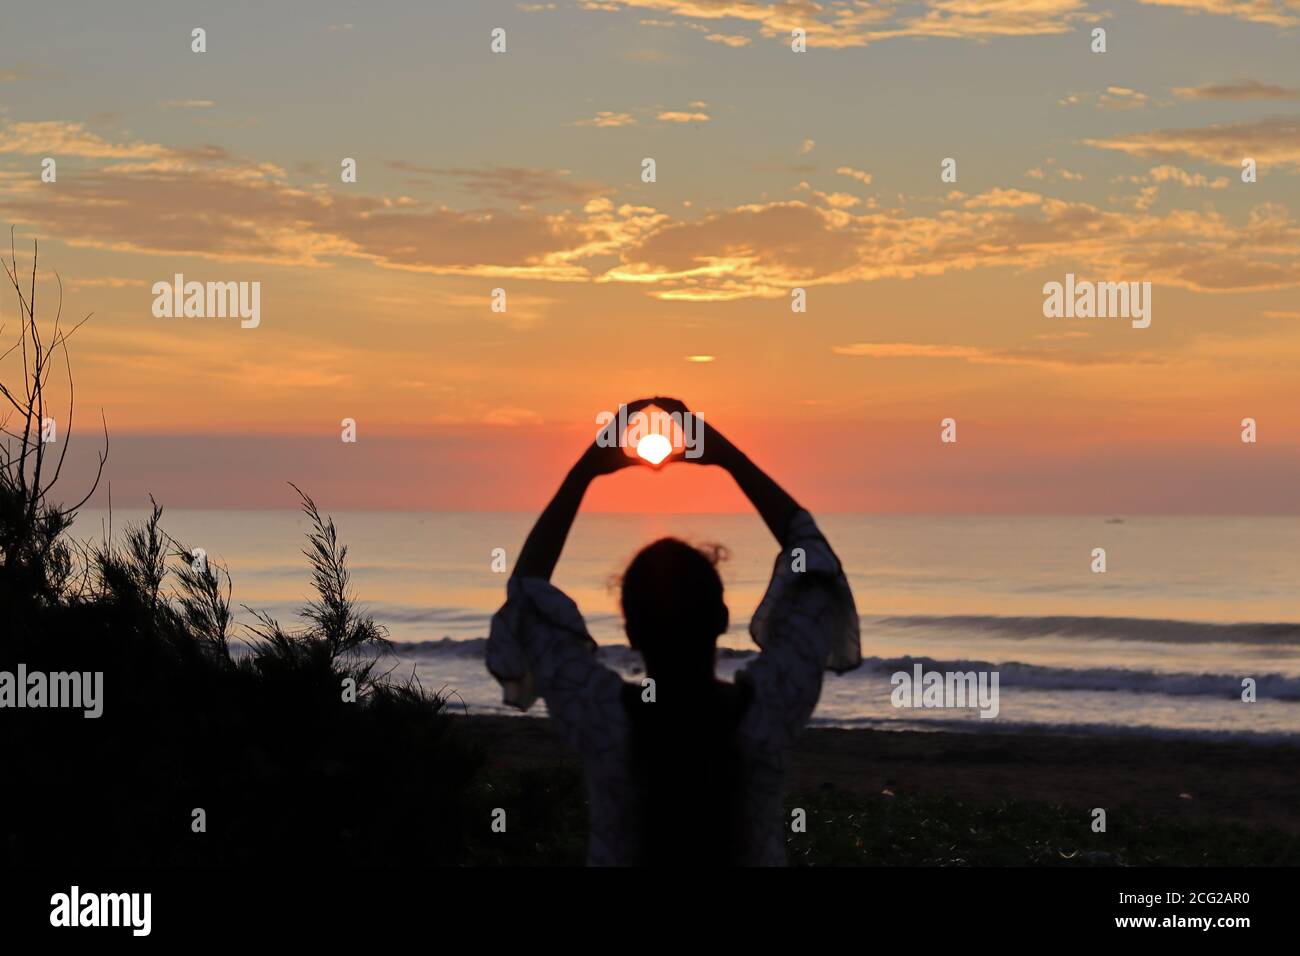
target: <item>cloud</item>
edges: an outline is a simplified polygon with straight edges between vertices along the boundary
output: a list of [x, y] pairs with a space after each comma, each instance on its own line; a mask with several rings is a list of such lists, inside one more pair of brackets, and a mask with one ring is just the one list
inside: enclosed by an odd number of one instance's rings
[[841, 166], [836, 169], [837, 174], [850, 177], [866, 185], [870, 185], [872, 181], [872, 175], [866, 171], [860, 170], [847, 166]]
[[81, 123], [57, 121], [11, 122], [0, 129], [0, 153], [9, 153], [97, 159], [156, 159], [177, 155], [177, 151], [161, 145], [141, 142], [113, 143], [88, 130]]
[[664, 111], [657, 114], [657, 119], [664, 122], [688, 124], [686, 123], [706, 123], [710, 121], [709, 115], [702, 112], [668, 111]]
[[1048, 157], [1040, 166], [1034, 167], [1026, 171], [1025, 175], [1031, 178], [1048, 182], [1065, 181], [1069, 182], [1082, 181], [1086, 178], [1083, 174], [1072, 171], [1058, 165], [1056, 159]]
[[[712, 31], [709, 26], [685, 19], [674, 20], [668, 19], [642, 19], [638, 22], [644, 26], [674, 29], [679, 26], [705, 34], [704, 39], [710, 42], [722, 44], [734, 48], [748, 46], [752, 41], [750, 37], [744, 35], [730, 34]], [[618, 9], [614, 4], [598, 6], [599, 9]], [[598, 8], [594, 5], [588, 5], [587, 9]]]
[[1130, 181], [1136, 183], [1143, 183], [1152, 182], [1161, 184], [1171, 182], [1177, 183], [1187, 188], [1204, 188], [1217, 190], [1227, 188], [1229, 182], [1226, 177], [1218, 177], [1211, 179], [1199, 173], [1192, 174], [1176, 166], [1167, 164], [1152, 168], [1147, 175], [1130, 177]]
[[1130, 88], [1115, 86], [1110, 86], [1100, 93], [1071, 93], [1059, 100], [1057, 105], [1068, 106], [1091, 104], [1097, 109], [1113, 111], [1143, 108], [1148, 105], [1149, 100], [1146, 94]]
[[1051, 35], [1069, 32], [1076, 21], [1096, 19], [1083, 0], [929, 0], [914, 14], [899, 15], [895, 7], [862, 3], [829, 3], [812, 0], [783, 0], [773, 3], [766, 0], [587, 0], [581, 7], [588, 10], [644, 10], [681, 18], [686, 22], [740, 21], [755, 25], [762, 36], [789, 41], [793, 28], [805, 29], [810, 48], [834, 49], [862, 47], [877, 41], [905, 37], [941, 37], [982, 39], [999, 36]]
[[971, 209], [992, 208], [1011, 208], [1041, 204], [1044, 198], [1039, 194], [1011, 188], [1007, 189], [994, 188], [985, 193], [970, 197], [963, 202], [964, 207]]
[[212, 108], [215, 104], [213, 100], [194, 99], [189, 100], [167, 100], [161, 101], [160, 106], [165, 109], [186, 108]]
[[636, 118], [630, 114], [610, 111], [600, 111], [591, 119], [577, 121], [572, 125], [581, 126], [592, 126], [604, 128], [613, 128], [638, 125]]
[[601, 281], [643, 283], [654, 298], [687, 301], [723, 301], [751, 297], [784, 297], [795, 286], [906, 279], [984, 268], [1031, 269], [1066, 263], [1075, 271], [1092, 270], [1117, 280], [1139, 279], [1203, 291], [1289, 288], [1300, 284], [1300, 227], [1283, 207], [1266, 204], [1253, 208], [1244, 222], [1233, 223], [1212, 209], [1174, 210], [1162, 216], [1101, 209], [1092, 205], [995, 189], [928, 217], [899, 210], [853, 211], [792, 200], [746, 205], [687, 221], [663, 223], [622, 250], [622, 262], [601, 276]]
[[1148, 101], [1147, 95], [1139, 91], [1124, 87], [1116, 86], [1108, 86], [1105, 91], [1098, 99], [1098, 107], [1102, 109], [1127, 109], [1140, 108], [1146, 106]]
[[548, 201], [581, 202], [603, 193], [606, 189], [598, 183], [568, 180], [569, 171], [536, 169], [520, 167], [442, 168], [417, 164], [404, 160], [387, 160], [386, 165], [393, 170], [448, 178], [458, 181], [466, 191], [488, 198], [504, 198], [527, 204]]
[[1207, 84], [1197, 87], [1176, 87], [1171, 91], [1180, 97], [1190, 99], [1222, 100], [1291, 99], [1300, 97], [1300, 89], [1285, 87], [1274, 84], [1266, 84], [1250, 78], [1227, 83]]
[[[364, 258], [390, 267], [466, 275], [522, 276], [573, 280], [590, 276], [570, 259], [636, 235], [644, 213], [597, 210], [590, 215], [470, 212], [387, 197], [295, 187], [276, 166], [237, 160], [218, 151], [173, 152], [150, 144], [108, 148], [101, 141], [82, 137], [77, 143], [80, 154], [152, 157], [148, 162], [125, 162], [82, 171], [50, 190], [30, 177], [0, 180], [0, 206], [13, 221], [32, 224], [70, 244], [167, 256], [192, 255], [213, 259], [321, 267], [338, 257]], [[480, 170], [445, 170], [474, 189], [503, 191], [521, 199], [588, 199], [594, 189], [564, 180], [563, 173], [490, 167]], [[31, 149], [26, 130], [0, 132], [0, 143]]]
[[1180, 8], [1189, 13], [1202, 13], [1229, 16], [1248, 21], [1282, 27], [1300, 25], [1300, 4], [1293, 0], [1138, 0], [1143, 4], [1151, 6], [1164, 6]]
[[[593, 2], [583, 2], [583, 9], [612, 11], [632, 9], [646, 10], [678, 17], [689, 26], [695, 21], [737, 20], [757, 25], [764, 36], [790, 36], [792, 29], [798, 27], [806, 29], [811, 43], [815, 37], [826, 46], [861, 46], [866, 42], [858, 31], [865, 24], [881, 19], [886, 14], [857, 9], [841, 8], [841, 16], [834, 18], [811, 0], [788, 0], [774, 4], [753, 0], [625, 0]], [[707, 38], [719, 37], [714, 41], [742, 46], [722, 37], [734, 36], [717, 30], [710, 33]]]
[[832, 352], [841, 355], [882, 359], [899, 358], [952, 359], [974, 364], [1027, 366], [1056, 369], [1065, 368], [1097, 368], [1162, 365], [1171, 364], [1169, 359], [1147, 353], [1133, 352], [1106, 352], [1066, 351], [1044, 348], [988, 348], [972, 346], [919, 343], [855, 343], [849, 345], [832, 347]]
[[808, 191], [821, 202], [832, 208], [839, 209], [849, 209], [862, 204], [862, 199], [852, 194], [841, 192], [828, 193], [814, 189], [807, 182], [802, 182], [796, 187], [796, 191]]
[[114, 277], [91, 277], [70, 280], [69, 284], [72, 288], [91, 287], [124, 288], [143, 286], [147, 284], [144, 280]]
[[[582, 9], [607, 11], [642, 10], [677, 18], [691, 27], [726, 20], [753, 24], [763, 37], [788, 41], [794, 28], [806, 29], [810, 48], [851, 49], [890, 39], [928, 37], [982, 40], [999, 37], [1050, 36], [1072, 32], [1079, 23], [1097, 22], [1106, 14], [1092, 10], [1086, 0], [925, 0], [921, 3], [876, 5], [863, 2], [820, 2], [809, 0], [585, 0]], [[1148, 4], [1180, 7], [1190, 12], [1212, 13], [1282, 27], [1300, 24], [1300, 3], [1295, 0], [1140, 0]], [[718, 32], [706, 36], [711, 41], [740, 46], [749, 38]], [[674, 21], [657, 20], [662, 26]]]
[[492, 198], [503, 197], [530, 204], [542, 201], [583, 201], [603, 193], [605, 188], [596, 183], [570, 181], [568, 170], [549, 170], [518, 167], [504, 167], [488, 166], [483, 168], [454, 168], [437, 170], [437, 174], [459, 180], [467, 191]]
[[953, 38], [984, 38], [998, 36], [1054, 35], [1070, 32], [1077, 21], [1094, 21], [1099, 17], [1089, 11], [1083, 0], [953, 0], [927, 0], [925, 15], [903, 19], [901, 29], [883, 35], [948, 37]]
[[815, 140], [811, 139], [804, 139], [801, 144], [799, 151], [799, 155], [806, 155], [812, 152], [815, 147]]
[[1274, 117], [1251, 122], [1217, 124], [1200, 128], [1160, 130], [1106, 139], [1086, 139], [1082, 141], [1085, 145], [1128, 153], [1134, 156], [1164, 158], [1190, 156], [1224, 165], [1239, 167], [1245, 157], [1255, 158], [1260, 164], [1300, 165], [1300, 117]]
[[[1300, 285], [1300, 226], [1281, 205], [1262, 203], [1230, 219], [1208, 205], [1156, 215], [1068, 201], [1018, 189], [996, 188], [972, 195], [954, 192], [940, 210], [881, 209], [848, 193], [825, 193], [800, 184], [807, 198], [755, 202], [674, 216], [652, 207], [617, 202], [609, 189], [571, 180], [565, 171], [510, 167], [424, 167], [402, 160], [389, 161], [395, 168], [419, 170], [459, 182], [473, 197], [511, 198], [521, 205], [510, 211], [469, 209], [318, 183], [299, 185], [275, 164], [240, 159], [217, 147], [175, 149], [147, 143], [109, 143], [74, 126], [51, 126], [90, 160], [52, 190], [27, 173], [0, 172], [0, 210], [14, 222], [39, 225], [43, 233], [70, 244], [111, 250], [324, 268], [346, 259], [431, 274], [630, 284], [661, 300], [708, 301], [787, 296], [791, 287], [917, 278], [975, 269], [1029, 270], [1059, 264], [1120, 280], [1138, 279], [1203, 291], [1283, 289]], [[1214, 189], [1214, 184], [1166, 163], [1146, 174], [1144, 190], [1175, 182]], [[30, 125], [0, 128], [0, 139], [10, 150], [43, 149]], [[559, 208], [542, 212], [531, 205], [553, 200]]]

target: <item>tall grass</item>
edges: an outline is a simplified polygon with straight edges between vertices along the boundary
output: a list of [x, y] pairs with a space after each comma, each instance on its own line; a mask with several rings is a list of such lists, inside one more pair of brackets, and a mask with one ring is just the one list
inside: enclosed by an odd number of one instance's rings
[[[251, 628], [238, 627], [231, 612], [233, 584], [228, 568], [196, 556], [163, 529], [163, 508], [155, 502], [148, 518], [98, 542], [75, 540], [70, 532], [77, 509], [94, 493], [108, 457], [107, 424], [95, 481], [76, 505], [64, 507], [53, 494], [71, 437], [73, 392], [66, 332], [57, 312], [47, 344], [37, 315], [36, 247], [26, 289], [12, 247], [6, 270], [19, 302], [19, 338], [0, 357], [0, 431], [0, 670], [103, 672], [103, 716], [85, 720], [81, 711], [4, 708], [0, 717], [5, 743], [6, 785], [0, 788], [0, 863], [230, 863], [274, 860], [458, 862], [464, 854], [467, 787], [481, 760], [454, 732], [442, 696], [376, 675], [377, 656], [387, 645], [384, 630], [355, 601], [344, 546], [332, 519], [295, 486], [310, 524], [305, 550], [311, 590], [296, 623], [287, 626], [256, 610]], [[62, 446], [40, 441], [55, 357], [62, 356], [68, 394]], [[195, 832], [196, 810], [203, 810], [207, 830]]]

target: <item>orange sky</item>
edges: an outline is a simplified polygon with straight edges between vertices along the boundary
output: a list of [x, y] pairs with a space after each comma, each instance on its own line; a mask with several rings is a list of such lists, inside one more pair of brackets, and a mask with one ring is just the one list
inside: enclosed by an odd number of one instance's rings
[[[80, 423], [104, 410], [114, 441], [115, 500], [153, 493], [175, 506], [276, 507], [290, 478], [337, 507], [532, 509], [548, 494], [604, 410], [647, 393], [682, 396], [821, 510], [1293, 512], [1300, 436], [1300, 225], [1300, 76], [1296, 4], [1128, 3], [1106, 8], [1076, 0], [1023, 4], [784, 4], [647, 1], [600, 4], [494, 4], [368, 17], [347, 3], [321, 3], [260, 15], [179, 5], [160, 18], [129, 6], [119, 21], [97, 11], [72, 28], [25, 9], [0, 43], [0, 207], [25, 250], [39, 236], [43, 265], [63, 276], [67, 314], [96, 313], [73, 341]], [[728, 510], [741, 504], [721, 476], [667, 471], [597, 488], [591, 506], [624, 510]], [[1151, 282], [1153, 321], [1045, 318], [1043, 286], [1070, 273], [1091, 281]], [[192, 281], [261, 282], [261, 321], [154, 317], [152, 285], [179, 272]], [[958, 420], [958, 445], [939, 444], [940, 420]], [[1242, 418], [1259, 421], [1259, 444], [1239, 442]], [[810, 51], [791, 52], [789, 30], [806, 26]], [[508, 29], [507, 53], [489, 51], [489, 29]], [[207, 26], [209, 50], [191, 52], [190, 29]], [[358, 444], [339, 442], [341, 419], [357, 420]], [[1105, 27], [1111, 49], [1091, 53], [1090, 30]], [[340, 181], [342, 158], [357, 159], [357, 182]], [[1257, 161], [1258, 182], [1241, 181], [1242, 157]], [[943, 158], [957, 159], [957, 182], [940, 181]], [[57, 182], [41, 181], [43, 159], [57, 159]], [[641, 181], [643, 158], [656, 159], [656, 182]], [[807, 312], [790, 310], [794, 288], [806, 290]], [[492, 311], [492, 289], [506, 290], [506, 312]], [[0, 313], [12, 335], [12, 299]]]

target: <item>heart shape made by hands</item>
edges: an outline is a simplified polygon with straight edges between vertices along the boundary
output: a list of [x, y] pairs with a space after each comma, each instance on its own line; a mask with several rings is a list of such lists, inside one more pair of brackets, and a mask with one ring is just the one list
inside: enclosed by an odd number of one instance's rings
[[673, 449], [672, 443], [666, 436], [657, 433], [651, 433], [642, 437], [637, 444], [637, 455], [653, 465], [658, 465], [672, 453]]

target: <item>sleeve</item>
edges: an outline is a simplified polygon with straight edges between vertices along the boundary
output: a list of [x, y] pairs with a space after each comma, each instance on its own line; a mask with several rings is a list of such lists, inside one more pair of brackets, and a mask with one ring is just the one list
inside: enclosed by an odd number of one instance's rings
[[621, 701], [622, 681], [618, 674], [600, 664], [595, 657], [596, 646], [576, 605], [567, 595], [542, 578], [512, 578], [507, 585], [507, 600], [492, 619], [486, 652], [487, 668], [502, 686], [504, 703], [526, 711], [539, 696], [545, 700], [549, 715], [570, 745], [581, 752], [600, 746], [602, 738], [624, 722]]
[[861, 665], [859, 622], [854, 600], [840, 562], [806, 510], [794, 515], [781, 552], [777, 555], [773, 575], [764, 598], [751, 620], [750, 634], [760, 649], [760, 656], [739, 675], [754, 691], [756, 717], [773, 743], [783, 746], [791, 744], [812, 714], [819, 697], [824, 669], [842, 673]]

